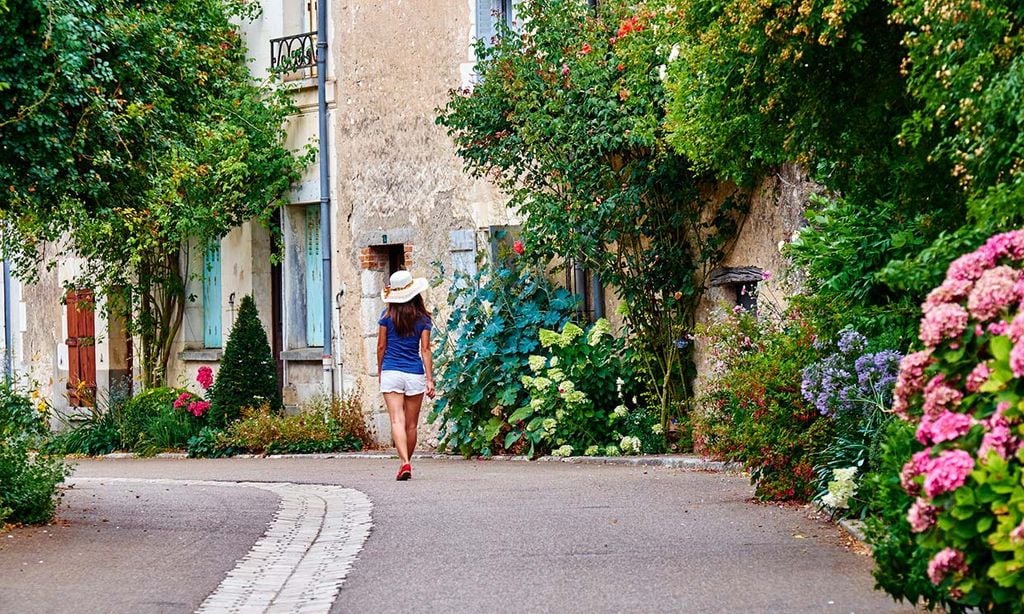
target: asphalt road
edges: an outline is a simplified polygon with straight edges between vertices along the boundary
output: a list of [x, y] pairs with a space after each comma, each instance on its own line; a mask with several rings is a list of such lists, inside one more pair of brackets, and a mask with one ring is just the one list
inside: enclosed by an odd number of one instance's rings
[[[365, 459], [240, 459], [206, 460], [151, 459], [82, 461], [75, 476], [336, 484], [362, 491], [373, 501], [373, 529], [330, 611], [352, 613], [481, 612], [913, 612], [872, 589], [871, 559], [835, 526], [812, 517], [808, 509], [754, 504], [746, 477], [658, 468], [482, 461], [418, 460], [412, 482], [394, 482], [397, 461]], [[0, 612], [191, 612], [261, 535], [277, 508], [273, 494], [250, 488], [146, 486], [89, 482], [69, 491], [57, 526], [16, 530], [0, 540]]]

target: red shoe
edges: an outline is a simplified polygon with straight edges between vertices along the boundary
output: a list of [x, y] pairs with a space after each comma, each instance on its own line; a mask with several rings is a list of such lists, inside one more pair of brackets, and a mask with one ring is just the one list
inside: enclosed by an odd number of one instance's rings
[[410, 480], [412, 476], [411, 465], [407, 463], [402, 465], [397, 474], [396, 479], [398, 481], [405, 481]]

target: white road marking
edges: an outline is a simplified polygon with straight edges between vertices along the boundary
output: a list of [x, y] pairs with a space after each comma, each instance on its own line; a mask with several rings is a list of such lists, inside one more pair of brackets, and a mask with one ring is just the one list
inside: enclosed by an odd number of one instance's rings
[[279, 482], [234, 482], [158, 479], [110, 478], [72, 478], [69, 482], [109, 482], [186, 486], [245, 487], [270, 491], [281, 497], [279, 509], [267, 531], [197, 610], [198, 614], [301, 613], [318, 614], [328, 612], [372, 527], [372, 503], [366, 495], [354, 489], [328, 485], [310, 485]]

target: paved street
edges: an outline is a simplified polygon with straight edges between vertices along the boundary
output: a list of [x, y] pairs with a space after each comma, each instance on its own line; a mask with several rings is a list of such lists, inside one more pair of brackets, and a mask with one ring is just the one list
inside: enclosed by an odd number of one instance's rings
[[[351, 613], [474, 612], [913, 612], [872, 589], [870, 557], [850, 549], [843, 533], [833, 525], [809, 518], [807, 510], [750, 503], [751, 489], [745, 477], [657, 468], [540, 463], [421, 460], [414, 463], [415, 480], [401, 484], [392, 480], [397, 461], [373, 459], [108, 460], [80, 461], [56, 526], [16, 530], [0, 539], [0, 609], [4, 612], [192, 612], [208, 598], [243, 599], [238, 593], [259, 582], [321, 582], [314, 592], [329, 603], [341, 579], [320, 577], [348, 573], [330, 611]], [[373, 507], [369, 538], [357, 525], [364, 493]], [[291, 555], [296, 571], [284, 574], [268, 567], [270, 558], [284, 566]], [[306, 570], [321, 560], [319, 576]], [[267, 568], [262, 580], [244, 580]], [[345, 560], [358, 555], [350, 571]]]

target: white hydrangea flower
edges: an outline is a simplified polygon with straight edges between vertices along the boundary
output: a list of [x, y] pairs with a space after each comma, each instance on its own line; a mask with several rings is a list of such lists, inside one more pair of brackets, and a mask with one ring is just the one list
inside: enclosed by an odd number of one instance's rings
[[552, 451], [552, 456], [559, 457], [570, 457], [573, 451], [573, 447], [569, 445], [562, 445], [562, 446]]
[[535, 411], [541, 409], [545, 402], [541, 399], [531, 399], [530, 405]]
[[554, 368], [558, 366], [559, 362], [559, 360], [557, 356], [553, 356], [550, 360], [549, 365], [550, 367]]
[[565, 378], [564, 372], [560, 369], [556, 368], [552, 368], [547, 370], [547, 377], [556, 382], [562, 382]]
[[565, 380], [560, 383], [558, 388], [560, 393], [564, 395], [571, 392], [575, 390], [575, 384], [570, 380]]
[[584, 452], [584, 456], [595, 456], [599, 455], [600, 451], [599, 446], [595, 445], [590, 445]]
[[670, 53], [668, 57], [668, 62], [672, 62], [678, 59], [680, 52], [680, 48], [678, 44], [674, 44], [671, 49]]
[[599, 318], [593, 325], [587, 337], [588, 345], [593, 346], [597, 345], [604, 336], [611, 335], [611, 326], [608, 320], [604, 318]]
[[620, 419], [624, 418], [628, 416], [628, 410], [625, 406], [620, 404], [613, 409], [613, 414], [614, 418], [618, 418]]
[[551, 386], [553, 382], [549, 379], [544, 377], [536, 377], [533, 381], [533, 387], [539, 390], [544, 390]]
[[560, 409], [556, 410], [555, 418], [560, 421], [564, 419], [565, 415], [565, 411], [563, 409]]
[[564, 326], [561, 334], [563, 341], [560, 347], [564, 347], [585, 333], [583, 329], [571, 322], [569, 322]]
[[663, 64], [658, 66], [658, 76], [660, 81], [666, 81], [667, 77], [667, 66]]
[[847, 509], [849, 506], [849, 499], [856, 494], [857, 489], [855, 478], [857, 471], [856, 466], [843, 469], [833, 469], [833, 480], [828, 483], [828, 492], [821, 498], [821, 502], [825, 505], [834, 509]]
[[528, 359], [529, 367], [534, 373], [538, 373], [545, 367], [546, 359], [544, 356], [536, 355], [531, 355]]
[[659, 423], [654, 425], [653, 425], [651, 429], [653, 434], [659, 435], [663, 434], [664, 430], [663, 425]]
[[616, 457], [621, 455], [618, 447], [614, 446], [607, 446], [605, 449], [605, 455], [611, 457]]
[[555, 430], [557, 426], [557, 422], [554, 418], [549, 418], [542, 421], [542, 428], [546, 434], [551, 435]]
[[641, 443], [638, 437], [632, 436], [626, 436], [621, 439], [619, 446], [620, 450], [625, 454], [638, 454], [641, 449]]

